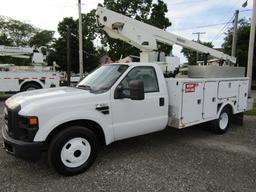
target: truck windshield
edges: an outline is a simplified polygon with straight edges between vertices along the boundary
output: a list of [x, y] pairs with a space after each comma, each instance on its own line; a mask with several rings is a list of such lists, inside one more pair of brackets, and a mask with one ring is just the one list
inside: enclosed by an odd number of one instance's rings
[[100, 67], [83, 79], [77, 86], [79, 88], [90, 90], [92, 92], [98, 92], [105, 91], [111, 88], [111, 87], [116, 81], [125, 71], [128, 67], [128, 65], [110, 64], [111, 65], [108, 64]]

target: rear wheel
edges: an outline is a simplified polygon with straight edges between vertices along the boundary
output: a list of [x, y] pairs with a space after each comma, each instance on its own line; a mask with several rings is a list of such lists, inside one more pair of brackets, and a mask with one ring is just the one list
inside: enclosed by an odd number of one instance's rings
[[221, 134], [226, 133], [229, 128], [231, 124], [231, 117], [232, 115], [230, 110], [226, 107], [221, 111], [221, 112], [218, 119], [217, 119], [212, 122], [212, 126], [211, 126], [213, 131], [216, 133]]
[[21, 88], [21, 92], [33, 90], [39, 89], [43, 88], [38, 84], [34, 83], [26, 83], [28, 84], [24, 84]]
[[97, 154], [98, 142], [97, 138], [94, 133], [90, 130], [86, 128], [78, 126], [73, 126], [64, 130], [55, 136], [52, 141], [49, 148], [48, 154], [48, 158], [49, 162], [56, 171], [61, 174], [69, 176], [78, 174], [83, 172], [89, 168], [92, 165], [96, 158]]

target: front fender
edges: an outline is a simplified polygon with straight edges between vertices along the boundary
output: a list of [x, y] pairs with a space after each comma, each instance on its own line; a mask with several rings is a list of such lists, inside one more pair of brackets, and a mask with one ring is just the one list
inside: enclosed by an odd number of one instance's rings
[[102, 127], [105, 137], [106, 144], [110, 144], [114, 139], [113, 131], [112, 129], [111, 116], [109, 115], [105, 115], [99, 112], [79, 110], [79, 111], [64, 112], [56, 115], [47, 116], [45, 115], [41, 116], [46, 118], [41, 120], [39, 116], [39, 129], [35, 136], [34, 141], [45, 141], [47, 137], [55, 128], [64, 123], [75, 120], [81, 120], [81, 119], [85, 120], [89, 120], [93, 121], [97, 123]]

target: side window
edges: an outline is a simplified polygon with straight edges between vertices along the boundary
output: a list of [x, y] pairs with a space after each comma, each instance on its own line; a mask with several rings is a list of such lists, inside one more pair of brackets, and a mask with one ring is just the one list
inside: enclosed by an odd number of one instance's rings
[[121, 82], [120, 85], [125, 89], [129, 89], [129, 82], [132, 80], [142, 80], [144, 84], [144, 91], [145, 93], [154, 92], [159, 92], [159, 89], [158, 82], [155, 70], [153, 67], [146, 66], [144, 67], [137, 67], [133, 68]]

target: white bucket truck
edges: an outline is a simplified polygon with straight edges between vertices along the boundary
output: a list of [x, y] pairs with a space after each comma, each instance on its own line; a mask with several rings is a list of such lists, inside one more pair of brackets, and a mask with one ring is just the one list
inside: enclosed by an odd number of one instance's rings
[[39, 157], [42, 151], [47, 151], [50, 164], [61, 174], [70, 175], [81, 173], [90, 167], [96, 158], [99, 145], [108, 145], [115, 141], [162, 130], [168, 127], [183, 128], [209, 121], [213, 130], [218, 133], [225, 133], [230, 126], [232, 116], [241, 114], [249, 108], [251, 101], [248, 97], [248, 78], [244, 77], [208, 78], [175, 78], [165, 71], [165, 76], [160, 66], [155, 62], [148, 62], [156, 45], [157, 41], [173, 44], [182, 42], [182, 46], [204, 52], [224, 61], [235, 62], [235, 58], [229, 56], [215, 50], [177, 36], [103, 8], [99, 7], [97, 11], [98, 22], [108, 34], [115, 38], [121, 39], [141, 49], [142, 53], [140, 63], [120, 63], [104, 65], [97, 69], [80, 82], [76, 88], [67, 87], [32, 91], [17, 94], [8, 99], [5, 104], [5, 125], [2, 131], [6, 151], [17, 156], [35, 159]]
[[20, 58], [28, 58], [32, 57], [32, 61], [31, 66], [16, 66], [12, 64], [0, 64], [0, 92], [14, 92], [27, 91], [37, 89], [54, 87], [58, 87], [60, 82], [60, 78], [58, 73], [53, 70], [48, 65], [47, 67], [45, 61], [47, 54], [47, 48], [42, 46], [37, 49], [35, 49], [28, 47], [16, 47], [6, 46], [0, 45], [0, 56], [6, 56]]

